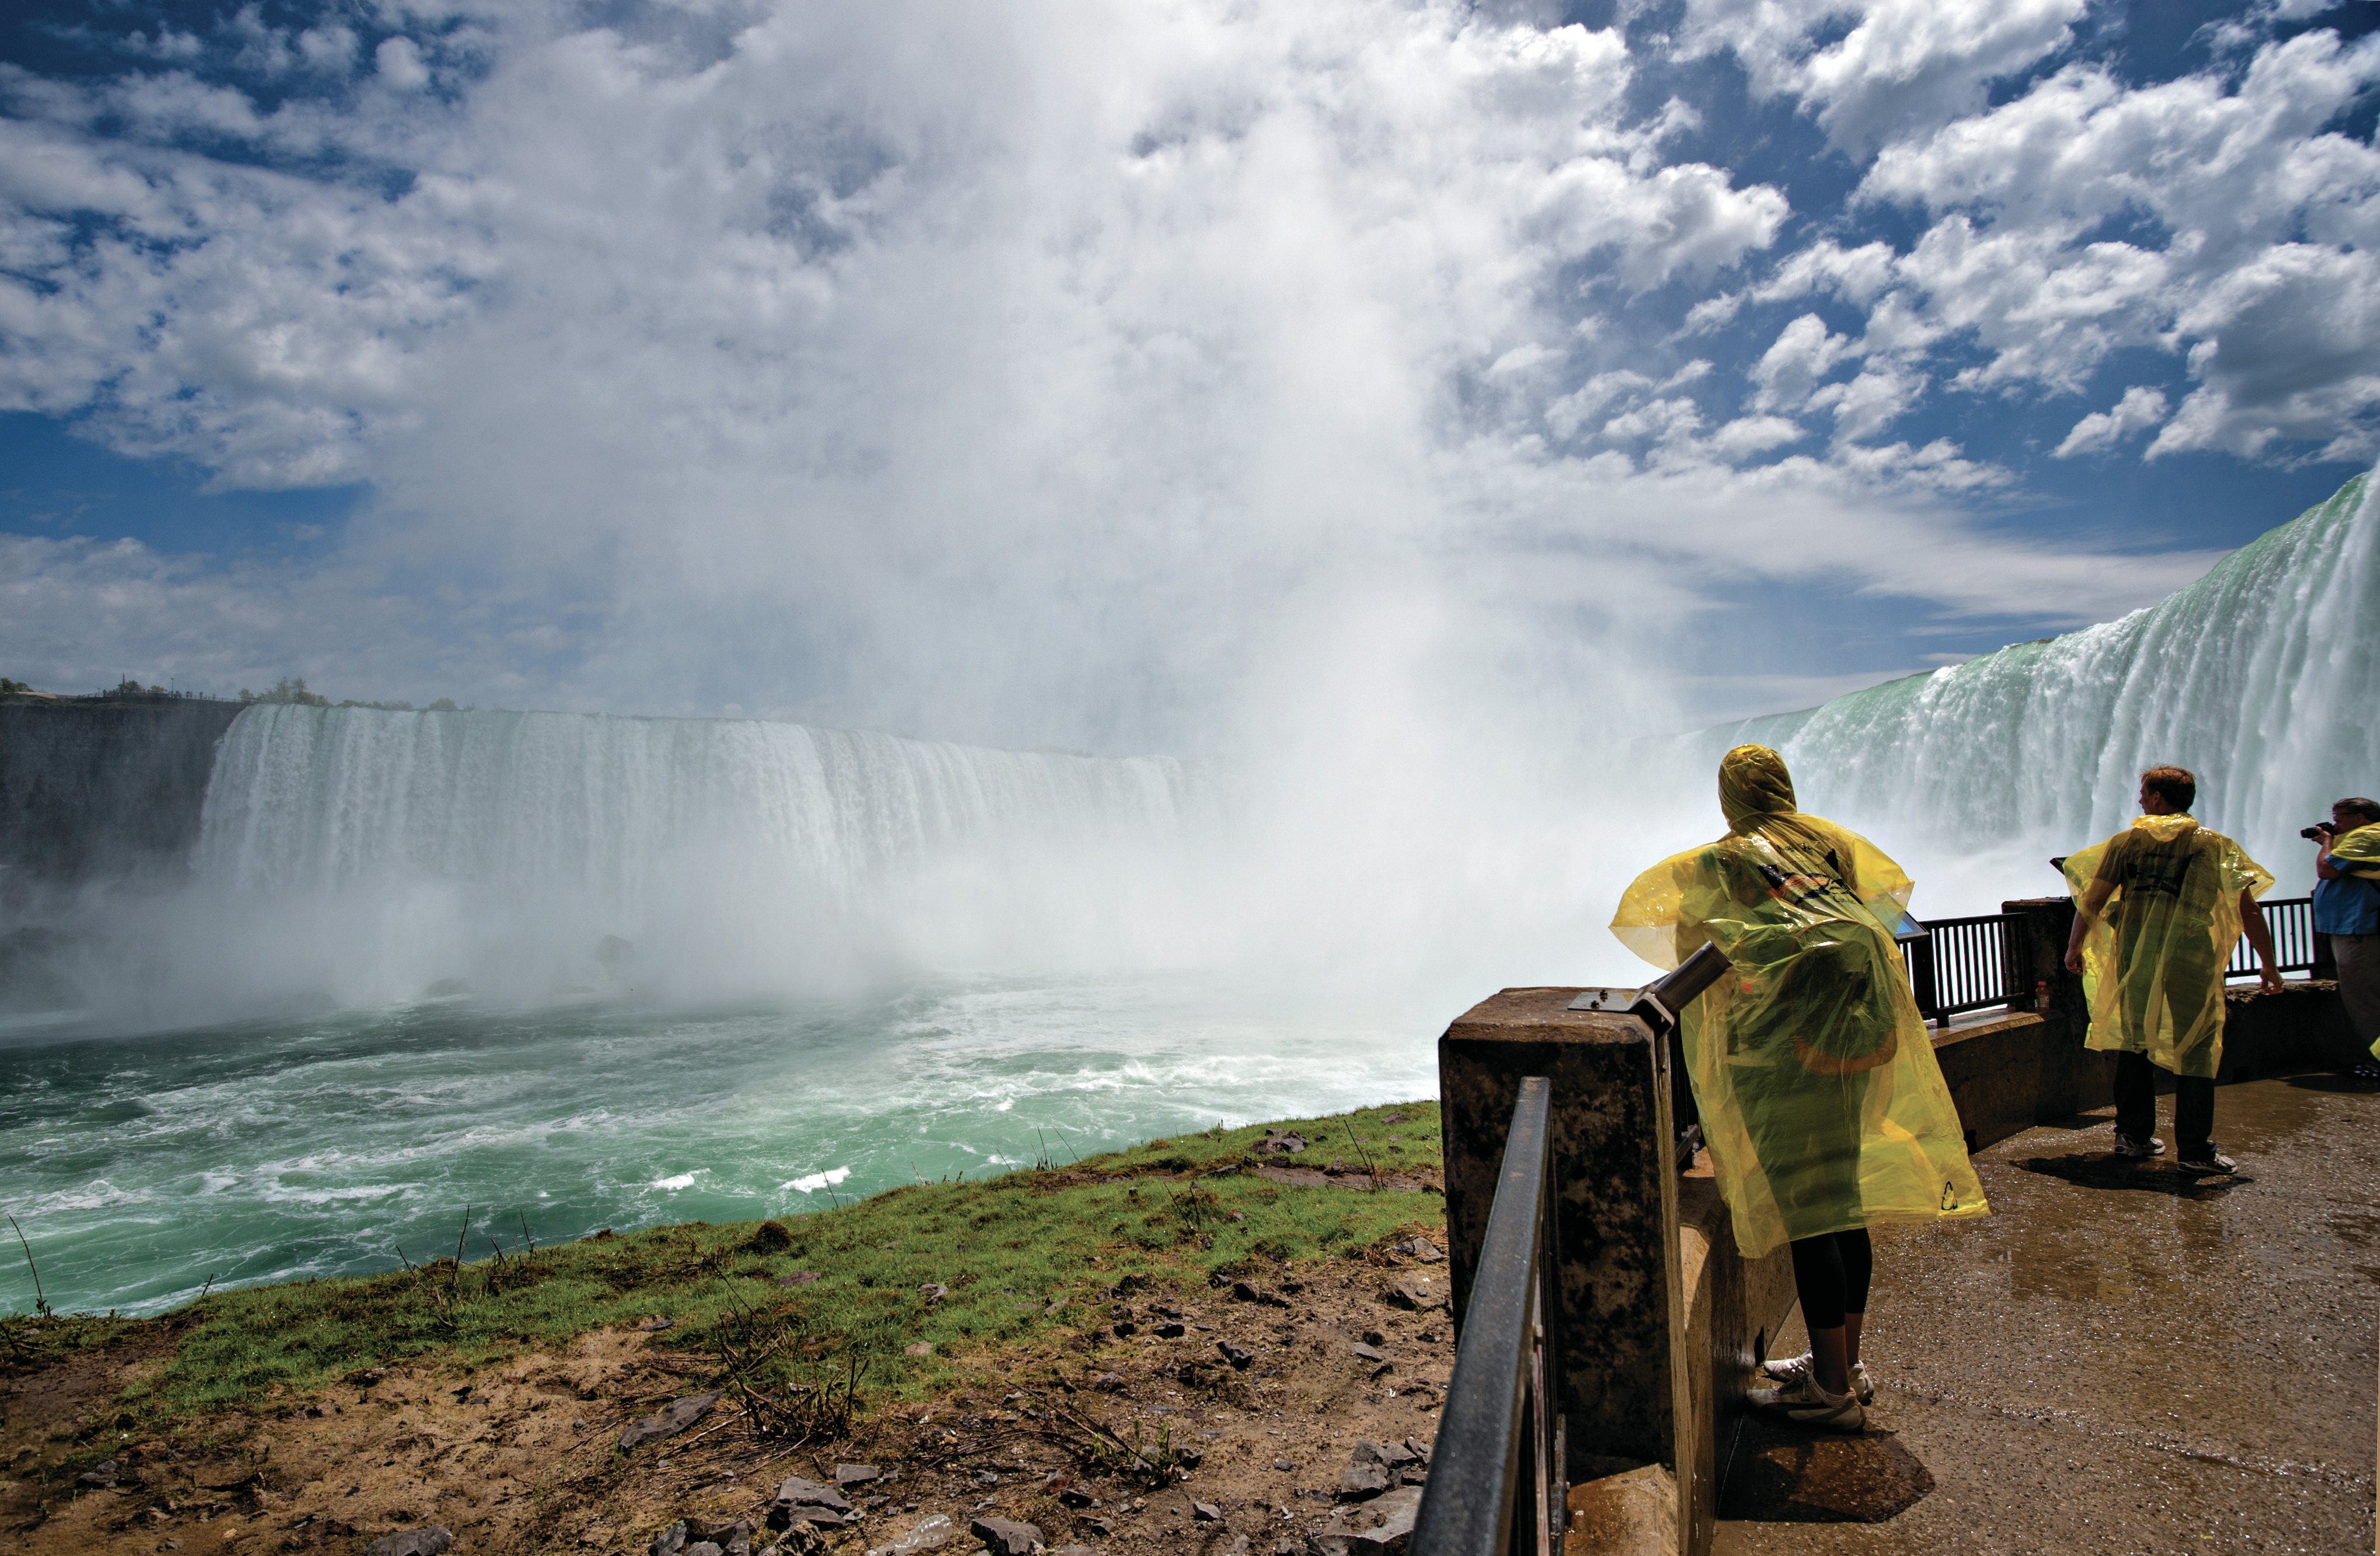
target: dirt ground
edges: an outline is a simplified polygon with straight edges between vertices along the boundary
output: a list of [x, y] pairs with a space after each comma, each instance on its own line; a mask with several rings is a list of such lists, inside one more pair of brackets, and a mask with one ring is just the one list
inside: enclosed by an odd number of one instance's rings
[[[958, 1531], [943, 1550], [974, 1550], [969, 1523], [987, 1514], [1034, 1524], [1052, 1550], [1077, 1544], [1103, 1553], [1301, 1550], [1332, 1514], [1358, 1441], [1429, 1446], [1452, 1353], [1443, 1263], [1375, 1255], [1288, 1270], [1264, 1284], [1112, 1292], [1108, 1329], [1046, 1348], [962, 1360], [972, 1383], [940, 1399], [866, 1411], [846, 1439], [794, 1444], [757, 1436], [731, 1396], [676, 1435], [621, 1453], [622, 1428], [714, 1385], [709, 1359], [671, 1350], [669, 1334], [611, 1329], [583, 1336], [560, 1354], [527, 1353], [471, 1372], [422, 1365], [353, 1375], [328, 1389], [143, 1436], [114, 1410], [122, 1389], [162, 1368], [162, 1341], [87, 1355], [0, 1381], [0, 1552], [355, 1551], [383, 1535], [437, 1525], [453, 1531], [455, 1553], [557, 1551], [638, 1556], [673, 1521], [761, 1523], [754, 1551], [778, 1539], [764, 1519], [783, 1477], [836, 1485], [838, 1465], [873, 1465], [880, 1476], [844, 1486], [857, 1520], [823, 1537], [826, 1550], [886, 1550], [940, 1513]], [[94, 1448], [112, 1453], [113, 1485], [91, 1484], [60, 1466], [89, 1464]], [[1419, 1465], [1398, 1465], [1390, 1476], [1417, 1481]]]

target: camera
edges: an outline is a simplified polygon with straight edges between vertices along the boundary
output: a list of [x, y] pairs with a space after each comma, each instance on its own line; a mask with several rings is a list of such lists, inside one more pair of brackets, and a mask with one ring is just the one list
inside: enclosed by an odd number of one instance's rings
[[2335, 833], [2335, 828], [2331, 823], [2322, 822], [2301, 829], [2300, 834], [2301, 838], [2319, 841], [2327, 839]]

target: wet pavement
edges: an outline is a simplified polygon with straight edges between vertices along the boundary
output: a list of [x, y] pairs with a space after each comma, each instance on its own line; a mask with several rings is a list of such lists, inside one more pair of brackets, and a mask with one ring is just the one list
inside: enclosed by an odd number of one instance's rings
[[[1867, 1431], [1855, 1439], [1755, 1424], [1737, 1441], [1719, 1507], [1718, 1556], [1779, 1552], [2373, 1552], [2376, 1341], [2380, 1304], [2380, 1093], [2326, 1074], [2249, 1082], [2218, 1091], [2216, 1137], [2241, 1166], [2235, 1180], [2193, 1180], [2162, 1160], [2138, 1164], [2112, 1158], [2112, 1109], [2012, 1137], [1975, 1159], [1996, 1215], [1978, 1224], [1876, 1233], [1877, 1268], [1864, 1352], [1879, 1387]], [[1786, 1355], [1803, 1344], [1797, 1319], [1779, 1343]], [[2170, 1142], [2170, 1098], [2160, 1099], [2160, 1133]]]

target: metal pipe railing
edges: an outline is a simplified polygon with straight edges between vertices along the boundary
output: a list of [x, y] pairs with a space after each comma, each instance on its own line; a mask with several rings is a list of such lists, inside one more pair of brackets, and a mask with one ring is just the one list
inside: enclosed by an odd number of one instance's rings
[[1552, 1380], [1560, 1376], [1558, 1338], [1551, 1321], [1549, 1080], [1528, 1076], [1520, 1084], [1483, 1242], [1463, 1315], [1458, 1347], [1410, 1550], [1416, 1556], [1551, 1556], [1560, 1550], [1567, 1513], [1560, 1449], [1561, 1425], [1551, 1405]]

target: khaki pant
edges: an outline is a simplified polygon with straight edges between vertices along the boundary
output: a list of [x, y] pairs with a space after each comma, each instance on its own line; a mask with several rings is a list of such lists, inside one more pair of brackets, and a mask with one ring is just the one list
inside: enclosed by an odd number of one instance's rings
[[2358, 1041], [2368, 1045], [2380, 1038], [2380, 933], [2355, 935], [2333, 935], [2328, 937], [2338, 968], [2338, 979], [2346, 1009]]

